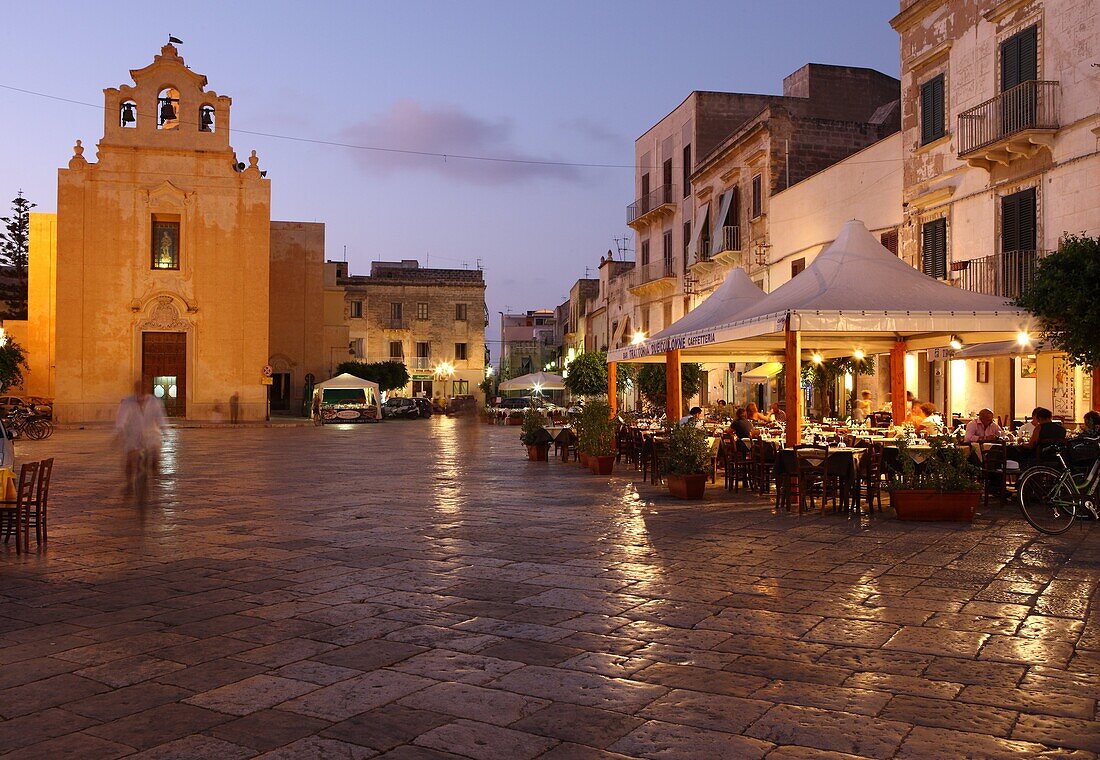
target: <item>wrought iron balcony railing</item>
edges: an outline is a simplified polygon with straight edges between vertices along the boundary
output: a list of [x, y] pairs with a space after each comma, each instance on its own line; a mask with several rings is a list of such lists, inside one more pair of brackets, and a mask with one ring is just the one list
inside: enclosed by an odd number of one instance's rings
[[674, 204], [675, 192], [675, 185], [667, 184], [658, 187], [638, 199], [627, 207], [627, 224], [632, 223], [649, 213], [664, 206]]
[[1002, 141], [1030, 130], [1058, 130], [1058, 82], [1030, 80], [1003, 92], [979, 105], [960, 113], [958, 117], [958, 150], [961, 157], [993, 146]]
[[634, 270], [634, 287], [657, 281], [666, 278], [674, 278], [676, 275], [673, 261], [658, 260], [645, 265], [636, 266]]
[[960, 272], [959, 286], [969, 291], [1013, 299], [1020, 297], [1029, 287], [1034, 277], [1039, 261], [1050, 252], [1040, 250], [1002, 252], [968, 261], [954, 262], [952, 268]]

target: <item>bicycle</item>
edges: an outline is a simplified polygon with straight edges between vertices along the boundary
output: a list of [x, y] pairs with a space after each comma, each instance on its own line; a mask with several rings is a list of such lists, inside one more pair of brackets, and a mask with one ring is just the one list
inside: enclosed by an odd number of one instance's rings
[[1100, 519], [1097, 506], [1097, 493], [1100, 486], [1100, 457], [1093, 462], [1087, 474], [1082, 477], [1074, 472], [1064, 457], [1065, 449], [1061, 448], [1054, 454], [1064, 469], [1043, 465], [1038, 465], [1028, 468], [1020, 478], [1017, 487], [1021, 509], [1026, 520], [1038, 531], [1051, 535], [1056, 535], [1066, 532], [1078, 517]]
[[43, 440], [50, 437], [53, 432], [53, 425], [49, 420], [26, 409], [14, 409], [9, 414], [5, 421], [6, 428], [12, 430], [14, 437], [24, 436], [30, 440]]

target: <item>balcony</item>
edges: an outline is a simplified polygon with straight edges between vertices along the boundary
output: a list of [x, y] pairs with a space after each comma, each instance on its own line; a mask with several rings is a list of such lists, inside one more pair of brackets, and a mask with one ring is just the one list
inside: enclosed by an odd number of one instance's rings
[[1034, 251], [1009, 251], [967, 261], [953, 262], [952, 269], [959, 272], [958, 284], [961, 288], [975, 292], [1012, 299], [1020, 297], [1030, 285], [1040, 260], [1047, 255], [1048, 251], [1032, 250]]
[[433, 368], [433, 365], [431, 357], [422, 357], [421, 356], [408, 358], [408, 368], [411, 370], [429, 370]]
[[391, 318], [388, 322], [388, 329], [393, 330], [406, 330], [410, 329], [408, 320]]
[[632, 227], [637, 224], [648, 223], [650, 218], [656, 218], [667, 214], [672, 215], [675, 210], [675, 185], [667, 184], [659, 187], [646, 194], [627, 207], [627, 223]]
[[722, 228], [718, 240], [710, 239], [701, 241], [695, 263], [715, 263], [738, 267], [742, 264], [740, 226], [727, 226]]
[[1006, 166], [1015, 160], [1034, 157], [1041, 149], [1051, 147], [1058, 127], [1058, 82], [1032, 80], [1018, 85], [975, 107], [961, 113], [958, 118], [958, 134], [959, 156], [973, 166], [984, 168], [988, 171], [996, 164]]
[[668, 288], [674, 288], [677, 280], [673, 261], [658, 260], [645, 265], [638, 265], [632, 270], [633, 280], [631, 287], [631, 292], [642, 292], [655, 289]]

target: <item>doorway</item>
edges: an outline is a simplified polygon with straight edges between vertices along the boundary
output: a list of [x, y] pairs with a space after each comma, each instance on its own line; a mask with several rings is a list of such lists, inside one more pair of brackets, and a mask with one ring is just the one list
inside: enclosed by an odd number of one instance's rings
[[167, 417], [186, 417], [186, 332], [143, 332], [142, 337], [142, 386], [145, 391], [150, 392], [164, 404]]
[[272, 384], [270, 387], [270, 397], [271, 411], [276, 412], [286, 412], [290, 411], [291, 396], [291, 376], [289, 372], [277, 372], [272, 375]]

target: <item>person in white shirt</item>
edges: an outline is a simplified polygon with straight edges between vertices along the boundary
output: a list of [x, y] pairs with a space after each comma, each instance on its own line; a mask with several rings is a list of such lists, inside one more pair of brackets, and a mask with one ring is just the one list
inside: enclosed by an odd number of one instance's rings
[[696, 406], [691, 408], [688, 414], [679, 420], [678, 425], [683, 426], [689, 424], [698, 424], [702, 421], [703, 413], [701, 407]]
[[1002, 430], [995, 420], [992, 410], [984, 408], [979, 411], [977, 418], [970, 421], [966, 426], [963, 440], [968, 443], [996, 441], [1002, 439]]
[[137, 382], [134, 394], [124, 399], [120, 404], [116, 420], [116, 433], [124, 451], [125, 459], [124, 469], [127, 481], [126, 490], [128, 494], [132, 490], [139, 467], [145, 466], [146, 472], [155, 470], [158, 464], [162, 443], [163, 429], [168, 426], [163, 406], [159, 399], [144, 391], [142, 384]]
[[941, 435], [944, 426], [943, 419], [936, 410], [934, 405], [930, 403], [925, 403], [920, 405], [920, 410], [924, 416], [920, 422], [918, 427], [929, 435]]

